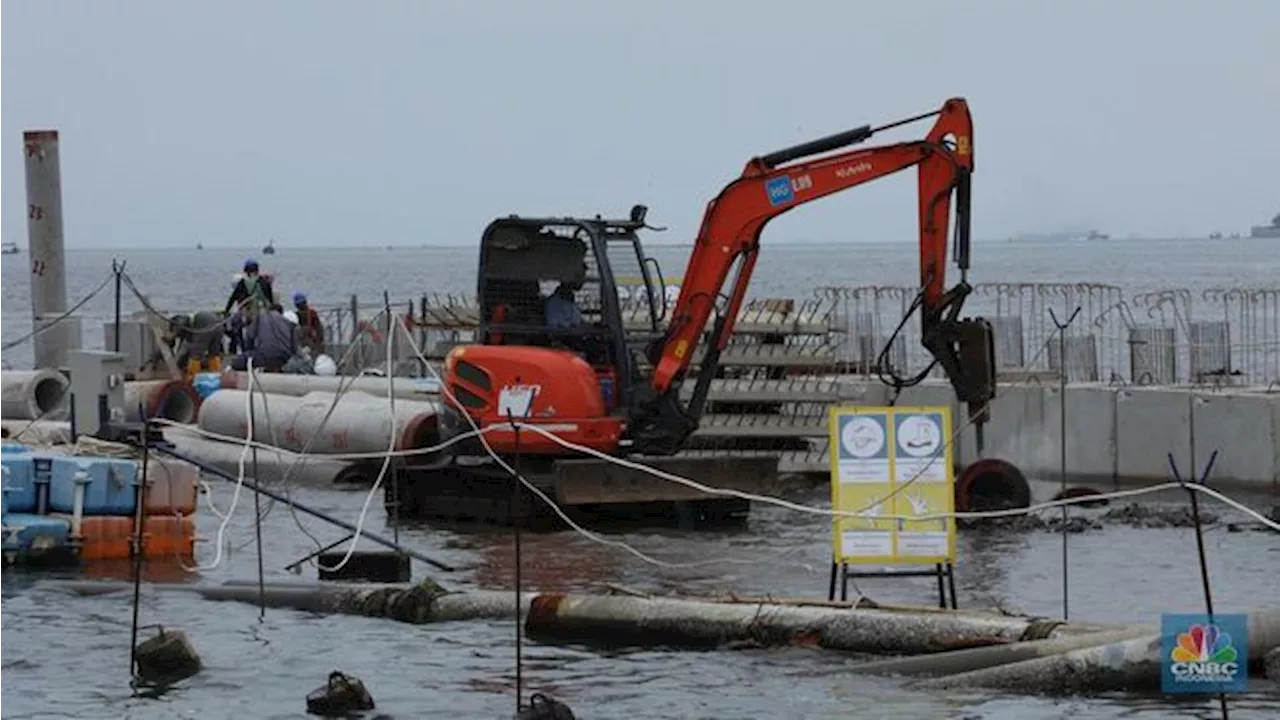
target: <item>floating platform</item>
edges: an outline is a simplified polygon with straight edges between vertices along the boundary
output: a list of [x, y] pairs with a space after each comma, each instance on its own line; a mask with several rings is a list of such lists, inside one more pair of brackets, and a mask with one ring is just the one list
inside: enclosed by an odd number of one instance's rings
[[[194, 523], [198, 474], [187, 464], [160, 458], [150, 458], [144, 493], [139, 460], [71, 454], [55, 448], [44, 449], [6, 441], [0, 454], [3, 464], [3, 559], [5, 565], [62, 565], [104, 560], [123, 560], [133, 557], [133, 546], [138, 533], [137, 523], [141, 517], [141, 553], [148, 558], [193, 558], [196, 537]], [[145, 507], [138, 513], [140, 496]]]

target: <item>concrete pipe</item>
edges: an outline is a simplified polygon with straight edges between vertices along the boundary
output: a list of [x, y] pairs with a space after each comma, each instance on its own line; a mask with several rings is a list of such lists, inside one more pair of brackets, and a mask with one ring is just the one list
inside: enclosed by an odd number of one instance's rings
[[[258, 389], [269, 394], [303, 396], [311, 392], [323, 392], [334, 393], [342, 389], [360, 392], [373, 396], [386, 397], [389, 391], [387, 378], [381, 377], [348, 377], [262, 373], [258, 377]], [[439, 382], [434, 378], [394, 377], [394, 394], [398, 399], [435, 401], [439, 396]], [[221, 375], [221, 388], [247, 390], [249, 386], [248, 372], [228, 371]]]
[[71, 442], [70, 422], [66, 421], [54, 421], [4, 420], [0, 425], [0, 434], [6, 439], [15, 439], [19, 442], [34, 445], [50, 445], [67, 444]]
[[[1130, 639], [1108, 641], [1095, 646], [955, 674], [912, 683], [912, 689], [947, 690], [985, 688], [1025, 693], [1068, 694], [1084, 694], [1123, 691], [1150, 691], [1160, 689], [1162, 669], [1165, 661], [1162, 632], [1153, 633]], [[1270, 650], [1280, 646], [1280, 608], [1261, 608], [1247, 612], [1247, 647], [1251, 662], [1261, 661]]]
[[[353, 486], [372, 485], [382, 464], [378, 461], [356, 462], [336, 460], [315, 456], [300, 457], [292, 454], [259, 449], [257, 453], [257, 469], [255, 474], [252, 449], [245, 457], [245, 475], [263, 484], [278, 483], [287, 480], [292, 485], [322, 488], [337, 486]], [[193, 430], [169, 427], [163, 433], [179, 452], [233, 474], [238, 473], [243, 446], [238, 444], [211, 440], [195, 434]]]
[[529, 637], [541, 641], [603, 643], [618, 646], [716, 647], [739, 642], [751, 642], [767, 646], [797, 645], [871, 654], [911, 654], [934, 653], [971, 647], [1019, 642], [1029, 635], [1059, 637], [1072, 633], [1071, 625], [990, 614], [925, 611], [914, 612], [759, 604], [728, 604], [685, 599], [543, 594], [534, 599], [525, 625]]
[[[270, 395], [254, 392], [254, 440], [299, 452], [322, 454], [381, 453], [391, 447], [396, 450], [407, 450], [432, 446], [438, 442], [437, 423], [438, 404], [419, 401], [395, 400], [395, 438], [392, 444], [392, 421], [388, 400], [357, 392], [349, 392], [335, 398], [333, 393], [313, 392], [301, 397]], [[198, 413], [198, 426], [205, 431], [235, 438], [244, 438], [248, 431], [247, 390], [218, 390], [205, 400]]]
[[48, 368], [30, 371], [6, 370], [0, 377], [0, 395], [2, 399], [0, 414], [4, 419], [27, 420], [45, 419], [58, 420], [65, 419], [69, 408], [69, 380], [60, 372]]
[[124, 411], [127, 419], [135, 422], [143, 420], [139, 416], [138, 409], [140, 405], [148, 417], [165, 419], [175, 422], [187, 424], [195, 422], [201, 399], [188, 382], [173, 380], [127, 381], [124, 386], [125, 404]]
[[974, 512], [1023, 508], [1031, 504], [1031, 490], [1024, 473], [1013, 464], [999, 458], [987, 458], [976, 461], [964, 468], [955, 481], [955, 507], [957, 512]]

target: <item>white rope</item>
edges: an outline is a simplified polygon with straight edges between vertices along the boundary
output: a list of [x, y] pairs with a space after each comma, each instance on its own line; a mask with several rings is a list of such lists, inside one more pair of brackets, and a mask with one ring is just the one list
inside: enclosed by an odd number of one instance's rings
[[[1197, 483], [1184, 485], [1172, 482], [1148, 487], [1057, 500], [1014, 509], [997, 511], [877, 516], [881, 519], [916, 521], [943, 519], [977, 519], [1027, 515], [1046, 509], [1098, 501], [1134, 497], [1188, 487], [1226, 503], [1272, 529], [1280, 532], [1280, 525], [1242, 504]], [[778, 506], [805, 513], [833, 517], [861, 517], [861, 511], [843, 511], [799, 504], [777, 497], [753, 494], [730, 489], [711, 487], [683, 477], [570, 442], [534, 425], [517, 421], [516, 427], [530, 430], [549, 438], [565, 447], [625, 467], [634, 469], [714, 495], [726, 495]], [[498, 456], [486, 440], [481, 436], [481, 443], [492, 459], [550, 507], [569, 527], [588, 539], [601, 544], [620, 548], [653, 565], [669, 568], [689, 568], [736, 562], [733, 558], [691, 563], [671, 563], [648, 555], [624, 542], [603, 537], [577, 524], [548, 496]], [[449, 400], [458, 405], [447, 385], [426, 359], [419, 347], [409, 338], [411, 347], [440, 383], [441, 391]], [[477, 432], [478, 426], [468, 413], [459, 412]], [[916, 477], [898, 487], [895, 494], [922, 474], [917, 472]], [[753, 564], [761, 562], [760, 558], [740, 561]], [[892, 494], [868, 506], [881, 503]]]
[[211, 565], [188, 568], [184, 565], [184, 569], [193, 572], [212, 570], [219, 566], [223, 555], [224, 537], [225, 531], [233, 516], [246, 475], [246, 459], [252, 447], [251, 440], [254, 434], [253, 391], [257, 383], [252, 358], [247, 363], [250, 386], [246, 398], [246, 419], [247, 425], [245, 442], [238, 460], [237, 479], [229, 507], [225, 515], [218, 512], [210, 496], [206, 496], [211, 511], [221, 519], [216, 535], [215, 542], [216, 547], [214, 559]]
[[397, 439], [397, 421], [394, 402], [393, 341], [396, 331], [401, 326], [395, 320], [388, 307], [388, 314], [390, 330], [386, 342], [386, 373], [388, 384], [389, 418], [391, 423], [389, 435], [389, 445], [379, 472], [371, 488], [364, 501], [347, 549], [341, 561], [332, 567], [324, 566], [317, 557], [313, 558], [315, 565], [322, 571], [335, 572], [345, 567], [353, 555], [361, 536], [371, 502], [381, 487], [392, 459]]

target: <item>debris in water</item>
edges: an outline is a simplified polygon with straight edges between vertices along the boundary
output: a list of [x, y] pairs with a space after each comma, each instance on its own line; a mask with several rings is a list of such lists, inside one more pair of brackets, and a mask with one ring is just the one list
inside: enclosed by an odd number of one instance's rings
[[[1118, 522], [1144, 528], [1170, 528], [1193, 527], [1196, 523], [1189, 507], [1183, 506], [1171, 507], [1151, 506], [1136, 504], [1131, 504], [1108, 510], [1101, 516], [1104, 521]], [[1213, 524], [1218, 521], [1218, 516], [1201, 510], [1199, 522], [1203, 525]]]
[[374, 709], [375, 704], [371, 695], [359, 679], [336, 670], [330, 673], [327, 684], [309, 693], [306, 698], [307, 713], [326, 717], [343, 717], [355, 712]]
[[535, 693], [531, 695], [529, 705], [521, 707], [514, 719], [518, 720], [576, 720], [572, 711], [566, 704], [541, 693]]
[[[1077, 515], [1066, 518], [1066, 532], [1074, 534], [1102, 529], [1106, 525], [1125, 525], [1146, 529], [1193, 527], [1195, 523], [1189, 507], [1157, 506], [1131, 504], [1112, 508], [1100, 515], [1092, 516]], [[979, 527], [983, 528], [1016, 531], [1046, 531], [1056, 533], [1062, 533], [1064, 521], [1061, 516], [1021, 515], [984, 520]], [[1219, 517], [1201, 510], [1201, 525], [1217, 524]]]
[[179, 629], [166, 629], [161, 627], [157, 635], [138, 644], [135, 653], [137, 678], [149, 684], [158, 685], [172, 684], [192, 676], [201, 671], [201, 660], [183, 631]]
[[1272, 680], [1280, 682], [1280, 647], [1270, 650], [1264, 657], [1264, 669], [1265, 677]]

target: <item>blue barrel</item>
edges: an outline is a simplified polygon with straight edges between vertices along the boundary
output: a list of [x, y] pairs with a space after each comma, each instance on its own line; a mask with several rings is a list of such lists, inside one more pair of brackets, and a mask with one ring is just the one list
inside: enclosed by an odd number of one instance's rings
[[222, 379], [220, 373], [206, 372], [202, 372], [194, 376], [192, 383], [194, 389], [202, 400], [221, 388]]

